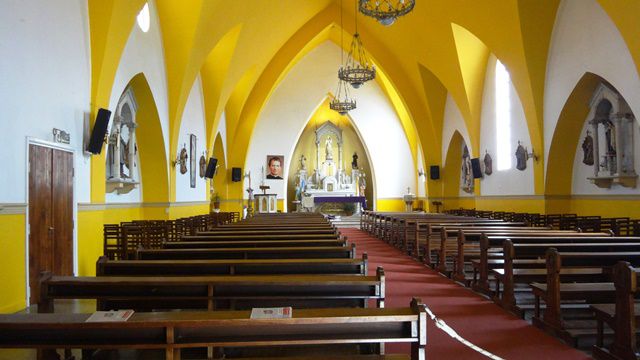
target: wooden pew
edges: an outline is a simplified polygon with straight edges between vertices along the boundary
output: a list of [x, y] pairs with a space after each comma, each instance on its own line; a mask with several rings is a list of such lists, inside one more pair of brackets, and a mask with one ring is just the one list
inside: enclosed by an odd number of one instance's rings
[[141, 249], [136, 252], [136, 259], [141, 260], [166, 260], [173, 259], [177, 260], [202, 259], [291, 259], [295, 258], [314, 259], [339, 258], [355, 258], [355, 245], [353, 243], [345, 247], [344, 246], [330, 247], [279, 247], [257, 248], [230, 248], [208, 249]]
[[[615, 265], [613, 273], [613, 281], [616, 293], [615, 298], [615, 304], [599, 304], [591, 305], [591, 309], [595, 314], [597, 322], [597, 344], [592, 347], [594, 359], [607, 360], [618, 359], [629, 360], [638, 358], [638, 350], [636, 341], [637, 327], [640, 315], [640, 304], [635, 301], [638, 294], [638, 275], [640, 270], [631, 266], [628, 262], [620, 261]], [[605, 347], [603, 343], [603, 326], [605, 322], [614, 332], [614, 340], [610, 347]]]
[[[368, 309], [351, 308], [294, 310], [291, 318], [279, 319], [249, 319], [250, 311], [135, 313], [127, 322], [96, 323], [86, 322], [90, 314], [0, 314], [0, 348], [27, 348], [46, 349], [67, 348], [90, 349], [158, 349], [164, 352], [164, 359], [180, 359], [182, 349], [210, 346], [227, 349], [252, 349], [256, 352], [269, 349], [259, 347], [278, 347], [279, 352], [286, 354], [290, 346], [320, 346], [324, 354], [335, 354], [337, 359], [341, 358], [335, 344], [353, 344], [355, 349], [372, 354], [381, 354], [382, 347], [377, 344], [404, 342], [411, 344], [411, 360], [424, 360], [426, 343], [426, 309], [419, 299], [412, 299], [409, 308], [389, 309], [374, 308]], [[376, 359], [398, 359], [398, 357], [382, 355]], [[357, 355], [350, 351], [348, 359], [360, 359]]]
[[137, 311], [147, 311], [169, 309], [249, 309], [253, 307], [275, 307], [290, 306], [296, 308], [331, 307], [367, 307], [369, 300], [376, 300], [378, 307], [384, 307], [385, 287], [385, 278], [383, 269], [379, 266], [376, 276], [348, 275], [273, 275], [263, 276], [245, 275], [223, 276], [181, 276], [175, 277], [117, 276], [84, 277], [62, 276], [53, 276], [48, 271], [42, 274], [40, 284], [40, 297], [37, 311], [45, 313], [54, 312], [54, 299], [97, 299], [97, 310], [122, 309], [133, 309]]
[[582, 267], [596, 267], [605, 269], [609, 274], [614, 265], [619, 261], [629, 261], [634, 264], [640, 264], [640, 251], [635, 250], [628, 247], [622, 247], [608, 251], [598, 251], [597, 246], [592, 248], [589, 243], [585, 245], [576, 252], [561, 251], [554, 248], [548, 249], [546, 255], [546, 283], [531, 283], [531, 287], [538, 305], [541, 299], [547, 305], [541, 318], [538, 307], [532, 320], [533, 324], [575, 345], [578, 336], [589, 334], [595, 335], [596, 333], [590, 329], [581, 329], [575, 330], [566, 326], [561, 305], [564, 300], [581, 301], [586, 304], [605, 303], [615, 302], [615, 289], [612, 282], [593, 282], [593, 277], [586, 277], [581, 280], [572, 279], [579, 282], [561, 283], [561, 274], [565, 267], [577, 268]]
[[246, 234], [240, 234], [234, 233], [218, 235], [205, 235], [183, 236], [179, 240], [186, 241], [231, 241], [242, 240], [249, 241], [254, 240], [258, 241], [265, 240], [317, 240], [336, 239], [340, 236], [334, 233], [326, 234], [262, 234], [258, 232], [254, 233]]
[[325, 225], [320, 226], [310, 225], [303, 226], [289, 227], [280, 227], [250, 226], [218, 227], [213, 230], [197, 232], [196, 235], [203, 236], [213, 235], [232, 234], [257, 233], [264, 235], [296, 234], [331, 234], [338, 235], [337, 229], [331, 226]]
[[[618, 242], [616, 237], [610, 239], [616, 242], [595, 243], [593, 239], [582, 241], [572, 239], [571, 242], [562, 242], [563, 238], [556, 238], [554, 242], [540, 243], [514, 243], [510, 240], [505, 241], [503, 253], [504, 269], [494, 269], [493, 271], [496, 276], [504, 285], [501, 298], [495, 300], [509, 310], [519, 312], [516, 302], [513, 286], [517, 283], [530, 283], [541, 277], [544, 279], [548, 279], [548, 270], [540, 269], [514, 269], [514, 259], [533, 259], [545, 257], [545, 255], [550, 248], [555, 248], [562, 252], [589, 252], [593, 254], [605, 254], [614, 251], [632, 252], [640, 250], [640, 243], [637, 238], [627, 238], [628, 242]], [[562, 274], [573, 278], [586, 276], [594, 278], [602, 274], [602, 270], [598, 269], [591, 271], [573, 269]], [[592, 266], [598, 266], [600, 262], [594, 262]], [[591, 264], [584, 262], [580, 265], [586, 266]], [[554, 275], [560, 276], [560, 272]], [[549, 309], [549, 301], [546, 308]], [[547, 256], [547, 264], [549, 259]]]
[[[494, 268], [504, 266], [503, 252], [495, 252], [491, 256], [491, 250], [498, 248], [502, 251], [506, 240], [511, 240], [512, 243], [544, 243], [549, 241], [547, 234], [551, 234], [555, 241], [561, 241], [567, 243], [583, 241], [600, 242], [612, 240], [611, 233], [592, 234], [582, 233], [568, 233], [565, 235], [558, 234], [555, 230], [550, 232], [542, 232], [528, 235], [508, 236], [496, 234], [489, 234], [480, 238], [480, 257], [476, 260], [471, 261], [475, 272], [479, 273], [479, 280], [473, 284], [472, 288], [478, 292], [489, 295], [491, 294], [489, 287], [489, 271]], [[515, 259], [513, 264], [519, 264], [517, 266], [543, 264], [544, 260], [540, 261], [520, 260]], [[615, 238], [621, 241], [634, 241], [621, 238]], [[590, 237], [592, 240], [582, 240]]]
[[224, 241], [214, 240], [216, 241], [207, 241], [203, 239], [200, 239], [196, 241], [187, 241], [165, 242], [162, 247], [164, 249], [168, 249], [213, 248], [239, 248], [262, 247], [315, 247], [346, 246], [346, 240], [342, 239], [327, 239], [305, 240], [246, 240]]
[[367, 275], [368, 261], [366, 252], [361, 259], [284, 259], [262, 260], [131, 260], [113, 261], [103, 256], [99, 258], [96, 264], [96, 276], [181, 276], [204, 275], [265, 275], [288, 274], [354, 274]]
[[[447, 229], [447, 237], [455, 236], [456, 245], [447, 247], [447, 251], [451, 250], [452, 254], [456, 258], [455, 262], [454, 273], [452, 278], [458, 281], [467, 283], [469, 280], [464, 271], [464, 267], [459, 264], [468, 264], [473, 265], [475, 260], [479, 260], [481, 256], [481, 241], [484, 234], [492, 239], [492, 244], [500, 243], [500, 248], [502, 245], [501, 241], [508, 239], [515, 239], [514, 242], [527, 242], [527, 239], [552, 238], [565, 237], [607, 237], [613, 235], [610, 233], [593, 233], [589, 234], [581, 233], [569, 230], [553, 230], [543, 227], [536, 227], [529, 230], [511, 231], [513, 230], [497, 231], [484, 231], [472, 228], [464, 229], [460, 228], [456, 229]], [[472, 282], [475, 282], [475, 276], [479, 268], [479, 262], [476, 262]], [[532, 240], [528, 242], [543, 241], [545, 240]]]
[[[438, 251], [438, 271], [444, 274], [448, 273], [446, 262], [447, 257], [451, 256], [456, 257], [458, 252], [462, 250], [462, 260], [461, 265], [464, 265], [464, 246], [466, 243], [469, 248], [473, 246], [466, 242], [466, 237], [478, 239], [483, 234], [489, 235], [494, 234], [512, 236], [523, 236], [542, 233], [547, 229], [530, 227], [510, 226], [503, 226], [499, 225], [491, 226], [469, 226], [465, 225], [459, 226], [440, 226], [437, 231], [440, 235], [440, 244], [434, 248]], [[430, 242], [426, 242], [425, 249], [430, 246]], [[562, 232], [555, 232], [559, 235], [566, 234]]]

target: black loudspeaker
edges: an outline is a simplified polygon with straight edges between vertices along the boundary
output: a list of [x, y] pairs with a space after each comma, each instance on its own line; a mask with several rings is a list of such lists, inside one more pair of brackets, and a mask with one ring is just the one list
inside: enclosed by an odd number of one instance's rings
[[241, 168], [233, 167], [232, 170], [232, 180], [233, 182], [237, 182], [241, 181], [242, 177], [242, 172]]
[[209, 160], [205, 173], [205, 178], [207, 178], [211, 179], [214, 177], [216, 169], [217, 163], [217, 159], [212, 157]]
[[483, 176], [482, 171], [480, 166], [480, 162], [479, 158], [472, 158], [471, 161], [472, 171], [474, 180], [476, 178], [482, 178]]
[[439, 166], [435, 165], [431, 165], [433, 166], [430, 166], [430, 179], [433, 180], [439, 180], [440, 176], [440, 170]]
[[87, 151], [93, 154], [100, 154], [104, 140], [105, 135], [106, 135], [110, 117], [112, 112], [106, 109], [100, 108], [97, 114], [95, 123], [91, 134], [89, 143], [87, 147]]

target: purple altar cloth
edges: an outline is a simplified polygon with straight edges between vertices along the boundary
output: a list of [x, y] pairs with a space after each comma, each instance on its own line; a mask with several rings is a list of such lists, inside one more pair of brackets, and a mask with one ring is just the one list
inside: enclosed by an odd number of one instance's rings
[[320, 197], [316, 196], [314, 199], [314, 203], [360, 203], [362, 208], [362, 209], [366, 209], [366, 198], [363, 196], [336, 196]]

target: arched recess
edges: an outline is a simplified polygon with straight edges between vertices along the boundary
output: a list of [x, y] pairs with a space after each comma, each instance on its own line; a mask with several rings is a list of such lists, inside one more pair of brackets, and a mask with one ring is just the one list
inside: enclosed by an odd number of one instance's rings
[[[227, 179], [230, 179], [229, 171], [227, 171], [227, 167], [223, 144], [221, 134], [222, 133], [218, 132], [215, 138], [213, 148], [213, 153], [212, 157], [217, 158], [217, 164], [218, 168], [213, 179], [213, 184], [214, 192], [218, 194], [222, 200], [228, 200], [228, 194]], [[226, 210], [224, 203], [220, 206], [224, 210]]]
[[[280, 82], [289, 72], [294, 65], [308, 53], [328, 39], [339, 45], [339, 28], [334, 25], [336, 9], [332, 5], [319, 13], [296, 32], [280, 49], [261, 73], [246, 101], [239, 117], [240, 122], [234, 135], [230, 133], [229, 140], [231, 145], [229, 161], [235, 163], [246, 163], [255, 124], [265, 105]], [[428, 163], [436, 163], [440, 157], [440, 150], [437, 146], [432, 149], [430, 144], [439, 144], [438, 136], [433, 130], [427, 104], [419, 96], [419, 89], [414, 88], [394, 54], [387, 49], [382, 43], [376, 42], [373, 36], [367, 36], [363, 29], [362, 36], [368, 38], [367, 50], [378, 67], [379, 71], [387, 72], [390, 87], [381, 84], [385, 92], [395, 92], [399, 101], [393, 103], [397, 106], [401, 105], [407, 108], [402, 111], [397, 111], [398, 114], [407, 114], [418, 132], [417, 141], [425, 146], [423, 151]], [[240, 186], [231, 186], [235, 197], [240, 197], [243, 191]]]
[[168, 182], [168, 171], [167, 160], [163, 135], [157, 108], [150, 88], [146, 78], [142, 72], [133, 77], [128, 86], [132, 89], [136, 99], [138, 108], [136, 117], [137, 125], [136, 135], [140, 162], [140, 180], [142, 188], [142, 199], [144, 203], [157, 202], [166, 202], [170, 201], [170, 192]]
[[589, 101], [599, 83], [607, 81], [595, 74], [586, 72], [578, 82], [569, 96], [563, 107], [558, 119], [549, 150], [546, 178], [545, 194], [547, 198], [547, 212], [555, 212], [559, 211], [570, 212], [570, 202], [556, 196], [569, 196], [572, 191], [572, 178], [575, 153], [584, 122], [590, 112]]
[[[300, 162], [301, 155], [305, 155], [307, 175], [312, 176], [314, 169], [319, 168], [324, 160], [325, 156], [324, 152], [326, 136], [320, 137], [320, 164], [317, 164], [316, 154], [315, 131], [321, 128], [325, 123], [330, 122], [338, 128], [341, 133], [343, 144], [343, 152], [342, 156], [343, 168], [348, 176], [352, 178], [352, 168], [353, 154], [358, 153], [358, 167], [365, 175], [366, 186], [365, 193], [369, 209], [375, 208], [375, 175], [372, 169], [373, 164], [367, 147], [361, 136], [358, 128], [349, 115], [341, 116], [336, 112], [329, 109], [329, 102], [333, 97], [329, 94], [319, 105], [306, 124], [304, 124], [290, 154], [286, 154], [285, 162], [288, 163], [288, 170], [283, 173], [288, 174], [286, 180], [286, 208], [289, 212], [296, 211], [293, 202], [296, 198], [297, 175], [301, 167]], [[338, 148], [336, 136], [332, 135], [334, 154], [334, 161], [338, 164]]]
[[451, 138], [446, 155], [446, 160], [441, 173], [441, 177], [444, 199], [444, 209], [450, 209], [462, 207], [471, 208], [475, 208], [475, 202], [473, 196], [464, 197], [460, 197], [460, 183], [463, 148], [465, 145], [468, 146], [459, 131], [455, 130]]

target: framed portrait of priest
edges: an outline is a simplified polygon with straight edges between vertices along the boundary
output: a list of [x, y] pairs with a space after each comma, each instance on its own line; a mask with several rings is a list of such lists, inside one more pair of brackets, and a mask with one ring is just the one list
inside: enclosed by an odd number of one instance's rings
[[284, 155], [267, 155], [267, 172], [266, 179], [283, 180], [283, 175]]

